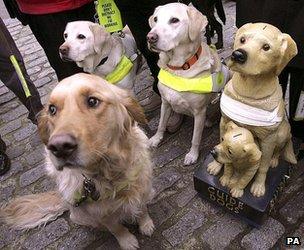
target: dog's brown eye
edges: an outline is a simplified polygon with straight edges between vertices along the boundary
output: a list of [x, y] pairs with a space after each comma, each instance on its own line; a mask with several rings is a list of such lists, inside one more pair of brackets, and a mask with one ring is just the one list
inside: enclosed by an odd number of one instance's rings
[[64, 37], [65, 39], [69, 36], [68, 35], [67, 33], [64, 33]]
[[179, 22], [179, 19], [177, 18], [171, 18], [169, 22], [171, 23], [175, 23]]
[[154, 20], [155, 24], [156, 23], [158, 19], [157, 19], [156, 15], [153, 20]]
[[95, 97], [89, 97], [87, 101], [88, 106], [91, 108], [97, 107], [99, 105], [100, 101], [100, 100]]
[[49, 109], [48, 110], [50, 114], [50, 115], [54, 116], [56, 114], [57, 110], [56, 106], [52, 105], [49, 105]]
[[240, 41], [243, 45], [246, 41], [247, 40], [243, 37], [242, 38], [241, 36]]
[[85, 39], [86, 37], [82, 34], [80, 34], [76, 37], [79, 39]]
[[264, 44], [263, 46], [263, 50], [266, 51], [268, 51], [270, 49], [270, 45], [268, 44]]

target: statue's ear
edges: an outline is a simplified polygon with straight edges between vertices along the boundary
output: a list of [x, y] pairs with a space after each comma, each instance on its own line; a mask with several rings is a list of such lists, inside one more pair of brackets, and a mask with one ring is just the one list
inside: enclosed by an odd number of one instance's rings
[[291, 37], [291, 36], [285, 33], [284, 33], [279, 36], [279, 37], [281, 44], [280, 51], [281, 55], [281, 59], [277, 66], [276, 71], [276, 75], [279, 75], [284, 68], [294, 56], [298, 53], [297, 46], [295, 42]]
[[248, 154], [248, 161], [251, 162], [256, 162], [260, 160], [262, 154], [261, 151], [260, 151], [255, 143], [250, 143], [248, 144], [247, 144], [243, 146], [243, 150], [246, 154], [247, 156]]
[[229, 131], [238, 127], [234, 122], [231, 121], [229, 122], [225, 125], [226, 131]]

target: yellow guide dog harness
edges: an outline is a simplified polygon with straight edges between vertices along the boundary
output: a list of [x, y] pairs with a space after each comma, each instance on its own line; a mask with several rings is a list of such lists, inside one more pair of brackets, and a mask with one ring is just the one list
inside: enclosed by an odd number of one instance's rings
[[217, 92], [221, 91], [227, 82], [229, 78], [229, 72], [228, 68], [224, 65], [222, 65], [221, 71], [211, 74], [193, 78], [186, 78], [178, 76], [163, 69], [161, 69], [158, 75], [158, 78], [160, 82], [170, 88], [180, 92], [190, 92], [199, 94]]
[[105, 77], [106, 80], [113, 84], [115, 84], [120, 81], [129, 73], [133, 66], [133, 64], [131, 60], [127, 57], [124, 55], [123, 55], [120, 61], [114, 70]]
[[[225, 65], [221, 64], [221, 71], [212, 74], [191, 78], [185, 78], [172, 73], [163, 69], [160, 69], [158, 76], [159, 81], [166, 86], [179, 92], [190, 92], [199, 94], [215, 92], [220, 92], [223, 88], [229, 79], [229, 70]], [[187, 70], [198, 61], [200, 56], [202, 52], [202, 47], [200, 46], [194, 55], [187, 59], [185, 63], [181, 66], [174, 66], [167, 64], [168, 68], [174, 71], [179, 70]], [[210, 46], [211, 49], [216, 50], [216, 47]]]

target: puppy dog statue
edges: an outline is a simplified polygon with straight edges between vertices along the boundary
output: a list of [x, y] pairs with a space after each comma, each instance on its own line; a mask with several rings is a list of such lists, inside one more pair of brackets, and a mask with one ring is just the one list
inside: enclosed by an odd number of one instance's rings
[[208, 105], [214, 96], [214, 92], [218, 92], [222, 89], [229, 78], [229, 71], [225, 66], [221, 64], [218, 54], [205, 43], [202, 40], [202, 32], [207, 24], [207, 19], [193, 6], [180, 3], [170, 3], [156, 8], [153, 15], [149, 18], [149, 22], [151, 29], [147, 36], [149, 50], [159, 53], [159, 59], [158, 64], [160, 68], [158, 88], [161, 95], [162, 102], [160, 120], [156, 134], [150, 138], [149, 143], [151, 147], [157, 147], [163, 138], [168, 120], [172, 111], [188, 115], [194, 117], [194, 125], [191, 149], [185, 156], [184, 165], [190, 165], [197, 161], [199, 154], [199, 150], [203, 129], [205, 125], [206, 112]]
[[226, 132], [223, 137], [221, 143], [214, 147], [214, 148], [211, 152], [213, 156], [216, 160], [224, 165], [224, 174], [220, 179], [220, 183], [224, 186], [229, 186], [232, 197], [238, 198], [242, 196], [244, 192], [244, 189], [253, 178], [259, 166], [261, 157], [261, 152], [253, 137], [252, 133], [247, 129], [238, 126], [231, 121], [226, 124]]
[[[225, 87], [224, 92], [221, 98], [221, 106], [222, 116], [220, 124], [220, 132], [222, 136], [226, 133], [225, 125], [232, 120], [238, 125], [247, 128], [257, 140], [262, 153], [260, 165], [251, 188], [251, 192], [254, 196], [259, 197], [265, 195], [265, 182], [268, 168], [277, 166], [279, 157], [282, 151], [285, 160], [296, 165], [296, 161], [291, 140], [290, 126], [287, 120], [281, 86], [279, 84], [278, 76], [291, 59], [297, 54], [297, 46], [293, 39], [287, 34], [282, 33], [278, 28], [266, 23], [249, 23], [241, 27], [237, 32], [234, 45], [234, 50], [228, 65], [234, 73], [232, 78]], [[222, 164], [216, 161], [212, 161], [208, 166], [208, 172], [215, 175], [220, 171]]]

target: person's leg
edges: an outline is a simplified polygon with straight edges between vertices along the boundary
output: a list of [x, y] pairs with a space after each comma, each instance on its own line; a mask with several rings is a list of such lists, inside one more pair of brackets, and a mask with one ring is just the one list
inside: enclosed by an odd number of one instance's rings
[[279, 76], [279, 82], [282, 88], [283, 93], [283, 97], [285, 97], [287, 87], [288, 83], [289, 72], [289, 68], [287, 67], [286, 66]]
[[8, 157], [5, 153], [6, 149], [6, 145], [4, 141], [3, 141], [1, 137], [0, 138], [0, 176], [4, 175], [10, 168], [10, 161]]
[[300, 146], [300, 150], [298, 155], [298, 159], [302, 159], [304, 156], [304, 120], [300, 121], [296, 121], [293, 119], [296, 111], [300, 95], [302, 90], [304, 90], [304, 69], [292, 68], [290, 70], [290, 87], [289, 106], [289, 110], [290, 116], [289, 123], [290, 121], [292, 135], [300, 139], [302, 142]]
[[150, 30], [148, 22], [148, 18], [153, 14], [155, 8], [159, 5], [163, 4], [164, 1], [147, 1], [143, 4], [139, 1], [135, 0], [131, 0], [127, 1], [123, 0], [121, 1], [116, 1], [116, 4], [120, 11], [123, 19], [124, 23], [128, 25], [136, 41], [137, 46], [146, 59], [148, 65], [150, 69], [151, 73], [154, 78], [153, 89], [156, 93], [160, 94], [157, 87], [157, 81], [158, 83], [157, 77], [159, 70], [157, 63], [158, 59], [158, 54], [154, 52], [149, 51], [147, 44], [146, 36]]
[[28, 22], [31, 29], [37, 40], [44, 50], [53, 69], [55, 70], [58, 80], [62, 80], [63, 78], [67, 77], [76, 73], [82, 72], [82, 69], [77, 66], [75, 62], [63, 62], [60, 57], [58, 50], [60, 45], [64, 42], [63, 33], [65, 29], [66, 24], [73, 21], [80, 20], [85, 20], [94, 22], [95, 7], [93, 2], [92, 2], [77, 9], [56, 13], [41, 15], [27, 15]]
[[[22, 57], [9, 32], [1, 19], [0, 20], [0, 75], [0, 80], [16, 95], [29, 111], [29, 115], [28, 118], [34, 123], [36, 123], [36, 114], [44, 107], [41, 103], [40, 97], [39, 93], [27, 73], [24, 64]], [[25, 79], [29, 89], [31, 96], [27, 98], [25, 94], [15, 69], [12, 64], [9, 58], [12, 53], [15, 56]]]

